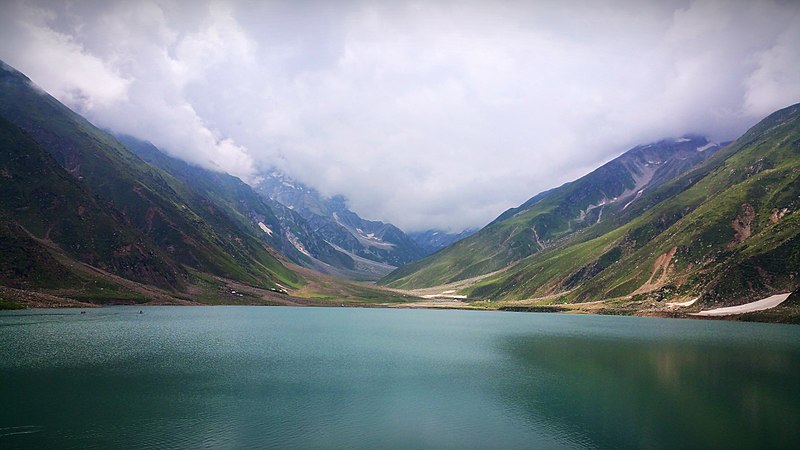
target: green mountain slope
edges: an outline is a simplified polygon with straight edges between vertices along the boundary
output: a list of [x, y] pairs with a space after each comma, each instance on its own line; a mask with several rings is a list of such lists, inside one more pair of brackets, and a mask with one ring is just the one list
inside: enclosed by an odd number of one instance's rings
[[[106, 210], [106, 215], [90, 216], [91, 229], [72, 219], [65, 221], [64, 230], [75, 224], [79, 228], [62, 232], [64, 239], [94, 239], [88, 250], [80, 253], [66, 249], [67, 254], [83, 263], [104, 265], [114, 274], [156, 285], [179, 288], [188, 280], [189, 274], [198, 271], [270, 288], [277, 282], [293, 285], [300, 279], [276, 258], [265, 245], [239, 228], [235, 221], [209, 201], [176, 178], [144, 162], [116, 140], [35, 87], [25, 76], [3, 64], [0, 73], [0, 115], [24, 131], [28, 138], [48, 154], [73, 180], [56, 185], [55, 196], [65, 199], [63, 208], [69, 210], [79, 203], [84, 209], [83, 214], [93, 214], [96, 209]], [[25, 218], [25, 213], [11, 207], [4, 213], [27, 224], [26, 228], [36, 239], [46, 239], [51, 219], [42, 215], [40, 227], [33, 226], [36, 218]], [[126, 251], [142, 257], [142, 261], [123, 262]], [[30, 198], [42, 205], [47, 201], [34, 195]], [[29, 188], [23, 183], [15, 187], [23, 190]], [[107, 241], [121, 233], [121, 238]], [[48, 174], [42, 184], [50, 182]], [[137, 244], [128, 249], [131, 240]], [[94, 199], [95, 203], [87, 202], [86, 198]], [[82, 241], [79, 248], [87, 249]]]
[[510, 265], [503, 271], [485, 278], [465, 290], [471, 297], [512, 300], [549, 297], [564, 302], [624, 298], [630, 301], [699, 298], [698, 305], [706, 306], [736, 304], [775, 293], [795, 291], [800, 283], [800, 193], [800, 105], [794, 105], [769, 116], [736, 141], [684, 174], [644, 194], [626, 209], [618, 211], [609, 221], [584, 229], [562, 242]]
[[29, 269], [18, 269], [14, 275], [5, 269], [3, 279], [5, 285], [44, 286], [64, 285], [76, 280], [45, 250], [48, 244], [76, 259], [127, 278], [168, 288], [179, 288], [189, 275], [179, 267], [166, 263], [166, 255], [154, 244], [128, 225], [122, 215], [88, 191], [84, 185], [64, 171], [56, 161], [19, 128], [0, 117], [0, 212], [4, 217], [2, 262], [6, 265], [22, 265]]
[[414, 288], [432, 286], [470, 278], [502, 269], [517, 261], [558, 246], [582, 230], [605, 225], [641, 201], [641, 197], [714, 155], [720, 146], [708, 142], [704, 137], [691, 137], [664, 141], [634, 148], [582, 178], [535, 196], [519, 207], [508, 210], [482, 230], [431, 256], [401, 268], [384, 278], [382, 283], [401, 288]]

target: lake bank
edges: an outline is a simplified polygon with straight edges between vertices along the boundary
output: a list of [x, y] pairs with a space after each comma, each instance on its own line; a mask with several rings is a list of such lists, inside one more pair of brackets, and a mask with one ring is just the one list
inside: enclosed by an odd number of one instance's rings
[[704, 311], [692, 300], [682, 303], [647, 301], [633, 301], [629, 299], [618, 299], [558, 304], [542, 304], [539, 300], [510, 302], [472, 301], [462, 298], [436, 296], [409, 301], [376, 301], [329, 298], [300, 297], [237, 284], [238, 291], [229, 287], [212, 301], [193, 301], [188, 298], [175, 298], [171, 300], [163, 296], [153, 301], [138, 301], [128, 298], [106, 299], [101, 303], [81, 300], [44, 293], [9, 288], [0, 286], [0, 310], [35, 308], [91, 308], [128, 305], [145, 306], [212, 306], [216, 305], [239, 306], [297, 306], [411, 309], [443, 309], [528, 312], [563, 314], [587, 314], [739, 321], [800, 324], [800, 304], [786, 292], [777, 303], [773, 297], [765, 309], [749, 310], [748, 305], [761, 305], [765, 299], [734, 307], [719, 308], [721, 311]]

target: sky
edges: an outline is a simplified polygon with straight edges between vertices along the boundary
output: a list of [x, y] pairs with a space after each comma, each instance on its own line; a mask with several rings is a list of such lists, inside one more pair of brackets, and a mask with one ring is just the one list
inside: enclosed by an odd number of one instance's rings
[[273, 166], [326, 195], [344, 194], [350, 208], [364, 217], [393, 223], [408, 232], [433, 228], [455, 231], [481, 226], [539, 192], [579, 177], [637, 145], [693, 133], [718, 141], [733, 140], [769, 113], [800, 101], [800, 1], [687, 0], [683, 1], [236, 1], [0, 1], [0, 58], [27, 75], [40, 87], [100, 126], [148, 140], [168, 153], [198, 165], [231, 173], [252, 184]]

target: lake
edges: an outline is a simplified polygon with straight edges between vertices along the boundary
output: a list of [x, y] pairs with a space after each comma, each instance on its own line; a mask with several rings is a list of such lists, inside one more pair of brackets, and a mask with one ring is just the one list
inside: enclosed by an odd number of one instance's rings
[[0, 311], [0, 448], [715, 448], [800, 448], [800, 326], [626, 317], [467, 311], [266, 307], [146, 307], [113, 307], [87, 310]]

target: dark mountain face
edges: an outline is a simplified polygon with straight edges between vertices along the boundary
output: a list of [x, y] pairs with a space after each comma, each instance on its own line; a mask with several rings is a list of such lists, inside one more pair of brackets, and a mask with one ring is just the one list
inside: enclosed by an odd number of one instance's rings
[[198, 167], [167, 155], [151, 144], [129, 136], [117, 136], [123, 143], [145, 161], [163, 170], [184, 183], [202, 195], [202, 200], [211, 202], [234, 219], [244, 232], [257, 236], [263, 241], [279, 251], [295, 263], [327, 273], [335, 272], [335, 269], [352, 270], [356, 267], [353, 259], [343, 252], [337, 250], [314, 232], [306, 221], [297, 213], [258, 194], [248, 185], [236, 177]]
[[121, 214], [96, 197], [79, 181], [63, 170], [50, 155], [20, 129], [4, 119], [0, 118], [0, 212], [3, 218], [2, 242], [2, 263], [6, 269], [0, 269], [3, 284], [16, 287], [60, 286], [80, 282], [74, 275], [46, 250], [51, 246], [76, 259], [131, 279], [164, 287], [179, 287], [185, 280], [187, 272], [164, 262], [166, 255], [153, 243], [128, 225]]
[[[194, 166], [183, 161], [170, 157], [151, 144], [129, 136], [118, 136], [120, 140], [146, 162], [160, 168], [201, 194], [202, 200], [210, 202], [236, 220], [243, 231], [255, 235], [297, 264], [325, 273], [358, 280], [376, 280], [392, 270], [393, 266], [361, 258], [328, 241], [328, 236], [320, 232], [320, 227], [311, 223], [295, 210], [256, 192], [248, 185], [235, 177]], [[311, 214], [313, 220], [319, 217]]]
[[391, 224], [363, 219], [348, 209], [344, 198], [340, 196], [325, 198], [315, 190], [287, 177], [279, 172], [273, 171], [265, 176], [255, 188], [258, 192], [286, 206], [299, 214], [308, 221], [314, 231], [329, 243], [355, 257], [375, 262], [384, 265], [398, 266], [421, 258], [425, 253], [417, 244], [398, 228]]
[[[0, 114], [4, 119], [5, 170], [15, 183], [4, 183], [4, 189], [11, 191], [3, 204], [3, 212], [41, 242], [53, 241], [58, 250], [82, 263], [98, 266], [120, 276], [179, 290], [188, 276], [188, 269], [271, 287], [275, 281], [292, 284], [297, 281], [296, 275], [284, 267], [265, 246], [241, 230], [232, 219], [217, 208], [206, 198], [175, 178], [141, 160], [113, 137], [95, 127], [48, 95], [35, 88], [25, 76], [3, 65], [0, 75]], [[27, 208], [19, 206], [22, 202], [31, 204]]]
[[121, 141], [144, 160], [160, 168], [200, 192], [206, 200], [211, 202], [236, 220], [239, 226], [245, 231], [255, 235], [297, 264], [320, 272], [357, 280], [377, 280], [395, 267], [358, 257], [327, 241], [323, 234], [295, 210], [255, 192], [250, 186], [235, 177], [194, 166], [165, 154], [151, 144], [129, 136], [119, 136]]
[[508, 210], [482, 230], [431, 257], [400, 269], [385, 279], [388, 283], [412, 274], [417, 281], [408, 285], [433, 285], [473, 277], [504, 268], [510, 264], [551, 247], [581, 230], [609, 221], [635, 204], [644, 193], [654, 189], [714, 155], [720, 147], [701, 137], [686, 137], [678, 139], [671, 139], [633, 148], [580, 179], [535, 196], [519, 207]]

